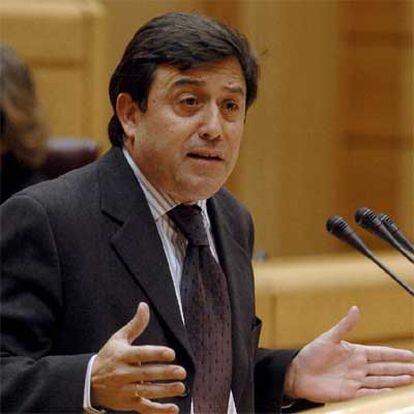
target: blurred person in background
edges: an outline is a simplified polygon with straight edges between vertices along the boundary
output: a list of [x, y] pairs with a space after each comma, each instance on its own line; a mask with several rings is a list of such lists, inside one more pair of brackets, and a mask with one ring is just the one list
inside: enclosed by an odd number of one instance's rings
[[1, 203], [7, 200], [10, 196], [24, 188], [44, 180], [46, 177], [37, 170], [45, 158], [45, 139], [47, 135], [47, 129], [41, 114], [34, 84], [29, 68], [10, 46], [0, 44], [0, 143], [1, 165]]

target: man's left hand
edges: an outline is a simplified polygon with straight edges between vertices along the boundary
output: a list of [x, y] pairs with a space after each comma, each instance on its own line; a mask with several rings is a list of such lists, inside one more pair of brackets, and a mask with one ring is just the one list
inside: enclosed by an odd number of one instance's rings
[[357, 397], [376, 393], [412, 383], [414, 379], [414, 353], [410, 351], [379, 346], [368, 346], [352, 344], [343, 340], [344, 336], [355, 327], [359, 319], [359, 310], [355, 305], [339, 323], [304, 347], [294, 359], [287, 373], [285, 383], [285, 394], [292, 398], [299, 398], [317, 402], [328, 402], [341, 401]]

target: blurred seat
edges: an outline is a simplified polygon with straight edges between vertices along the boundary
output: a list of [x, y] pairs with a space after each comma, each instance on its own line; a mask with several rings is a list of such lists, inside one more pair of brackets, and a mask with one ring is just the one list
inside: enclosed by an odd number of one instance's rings
[[93, 139], [84, 139], [69, 137], [55, 137], [48, 140], [46, 144], [46, 158], [44, 163], [41, 168], [41, 172], [48, 178], [55, 178], [69, 171], [83, 166], [97, 159], [99, 154], [99, 145]]

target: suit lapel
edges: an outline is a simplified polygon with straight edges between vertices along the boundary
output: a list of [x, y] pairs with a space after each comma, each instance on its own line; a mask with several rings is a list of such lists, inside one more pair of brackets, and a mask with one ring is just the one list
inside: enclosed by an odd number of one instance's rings
[[157, 313], [165, 322], [176, 338], [191, 356], [190, 350], [184, 326], [182, 321], [168, 264], [156, 226], [144, 194], [126, 161], [120, 149], [114, 147], [102, 161], [102, 167], [100, 171], [101, 199], [101, 207], [103, 212], [120, 223], [120, 227], [111, 240], [112, 245], [137, 282], [146, 293], [151, 302], [152, 311]]
[[244, 275], [249, 265], [249, 260], [246, 253], [233, 237], [226, 211], [226, 207], [217, 201], [217, 195], [209, 200], [208, 209], [221, 266], [222, 266], [227, 278], [231, 303], [232, 321], [233, 361], [233, 371], [232, 390], [236, 405], [237, 407], [240, 400], [249, 368], [248, 363], [250, 357], [248, 345], [245, 338], [250, 338], [250, 332], [246, 331], [251, 324], [248, 322], [249, 314], [246, 310], [247, 305], [251, 300], [247, 291], [243, 285]]

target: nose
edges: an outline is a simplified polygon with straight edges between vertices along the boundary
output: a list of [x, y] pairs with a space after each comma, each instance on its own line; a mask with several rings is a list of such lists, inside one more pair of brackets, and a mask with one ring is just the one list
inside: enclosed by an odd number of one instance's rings
[[212, 104], [205, 107], [203, 113], [202, 123], [199, 129], [199, 135], [202, 139], [211, 141], [216, 140], [221, 138], [223, 134], [222, 125], [222, 120], [220, 111], [217, 105]]

